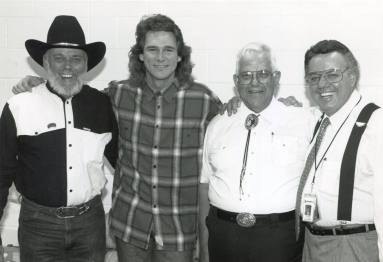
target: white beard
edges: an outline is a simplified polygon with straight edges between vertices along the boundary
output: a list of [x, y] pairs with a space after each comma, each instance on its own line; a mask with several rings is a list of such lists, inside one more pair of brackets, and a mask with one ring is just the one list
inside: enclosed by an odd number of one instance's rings
[[48, 81], [52, 89], [59, 95], [66, 99], [70, 98], [79, 93], [82, 89], [83, 85], [85, 81], [80, 77], [82, 76], [78, 76], [76, 81], [74, 85], [70, 87], [64, 86], [60, 84], [60, 79], [59, 81], [60, 76], [57, 76], [53, 73], [52, 72], [48, 66], [47, 70], [48, 74]]

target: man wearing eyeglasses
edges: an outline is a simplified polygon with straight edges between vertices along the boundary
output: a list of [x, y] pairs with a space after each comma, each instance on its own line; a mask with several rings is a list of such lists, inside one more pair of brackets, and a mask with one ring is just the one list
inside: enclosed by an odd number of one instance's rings
[[[349, 262], [364, 261], [383, 261], [383, 163], [382, 159], [383, 151], [383, 111], [363, 97], [357, 90], [360, 75], [358, 63], [351, 51], [343, 44], [334, 40], [325, 40], [317, 43], [308, 50], [305, 55], [305, 75], [306, 85], [313, 100], [323, 113], [322, 117], [317, 125], [317, 131], [308, 154], [297, 195], [297, 210], [305, 225], [305, 241], [303, 255], [303, 261], [307, 262], [312, 261], [318, 262], [325, 261]], [[310, 214], [304, 212], [309, 208], [313, 210]], [[303, 230], [297, 226], [298, 232]]]
[[303, 167], [306, 152], [312, 133], [310, 126], [311, 113], [302, 108], [286, 106], [275, 100], [274, 95], [277, 91], [281, 74], [277, 69], [269, 47], [258, 43], [249, 43], [238, 53], [236, 73], [233, 77], [237, 92], [245, 105], [233, 116], [223, 115], [216, 116], [208, 126], [204, 142], [203, 157], [203, 165], [200, 183], [200, 237], [201, 261], [219, 262], [234, 261], [278, 262], [301, 261], [302, 247], [302, 240], [295, 242], [294, 217], [295, 198], [298, 186], [300, 171]]

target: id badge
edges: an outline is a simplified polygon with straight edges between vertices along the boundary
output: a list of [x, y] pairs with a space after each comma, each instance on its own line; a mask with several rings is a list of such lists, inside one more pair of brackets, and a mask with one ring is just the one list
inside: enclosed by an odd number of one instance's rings
[[311, 223], [318, 219], [317, 204], [317, 199], [316, 195], [312, 194], [304, 194], [303, 199], [303, 207], [302, 220], [305, 222], [309, 222]]

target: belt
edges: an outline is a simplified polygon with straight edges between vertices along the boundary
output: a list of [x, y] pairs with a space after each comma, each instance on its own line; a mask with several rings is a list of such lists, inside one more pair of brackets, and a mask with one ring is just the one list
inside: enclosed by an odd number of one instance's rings
[[217, 218], [231, 222], [243, 227], [251, 227], [257, 224], [270, 224], [280, 222], [284, 222], [289, 221], [295, 219], [295, 212], [294, 210], [287, 212], [283, 213], [279, 213], [265, 214], [260, 215], [248, 213], [238, 213], [226, 211], [213, 206], [212, 205], [210, 209]]
[[24, 197], [23, 196], [22, 201], [26, 205], [33, 208], [33, 209], [37, 209], [41, 212], [55, 217], [64, 219], [67, 218], [72, 218], [83, 215], [89, 211], [94, 207], [102, 203], [100, 195], [97, 195], [92, 199], [82, 204], [71, 206], [53, 207], [49, 207], [38, 204]]
[[376, 230], [375, 229], [375, 225], [373, 224], [368, 224], [358, 225], [354, 227], [347, 227], [351, 225], [343, 225], [327, 228], [329, 227], [323, 227], [313, 226], [312, 224], [306, 223], [305, 224], [306, 228], [314, 235], [319, 235], [323, 236], [330, 235], [347, 235], [352, 234], [363, 233]]

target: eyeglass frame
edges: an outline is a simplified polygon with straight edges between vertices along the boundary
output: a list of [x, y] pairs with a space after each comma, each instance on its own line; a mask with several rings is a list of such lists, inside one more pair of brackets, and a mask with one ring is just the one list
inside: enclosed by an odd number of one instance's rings
[[[318, 85], [323, 76], [328, 83], [337, 83], [343, 80], [344, 74], [344, 73], [350, 69], [354, 68], [352, 67], [348, 66], [343, 70], [335, 68], [330, 69], [321, 71], [317, 71], [308, 73], [306, 77], [305, 75], [305, 82], [309, 85]], [[327, 75], [331, 72], [340, 72], [340, 79], [336, 81], [330, 81], [327, 77]], [[311, 83], [307, 80], [310, 74], [315, 74], [319, 76], [320, 76], [318, 80], [314, 82]]]
[[[271, 71], [264, 69], [265, 70], [249, 71], [244, 71], [237, 74], [234, 74], [234, 76], [240, 85], [247, 85], [251, 84], [254, 80], [254, 74], [255, 76], [255, 80], [256, 78], [257, 82], [264, 84], [268, 82], [272, 76], [273, 76], [280, 73], [279, 71]], [[243, 73], [251, 73], [251, 80], [247, 83], [241, 83], [240, 76], [241, 74], [245, 74]], [[264, 80], [260, 80], [260, 78], [258, 75], [261, 73], [265, 73], [265, 72], [269, 73], [269, 76]]]

